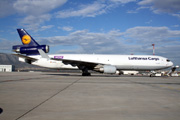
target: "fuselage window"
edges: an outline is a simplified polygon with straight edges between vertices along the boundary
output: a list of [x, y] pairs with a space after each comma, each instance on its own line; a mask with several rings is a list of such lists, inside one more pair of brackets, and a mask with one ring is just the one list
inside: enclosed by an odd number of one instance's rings
[[167, 59], [167, 62], [169, 62], [171, 61]]

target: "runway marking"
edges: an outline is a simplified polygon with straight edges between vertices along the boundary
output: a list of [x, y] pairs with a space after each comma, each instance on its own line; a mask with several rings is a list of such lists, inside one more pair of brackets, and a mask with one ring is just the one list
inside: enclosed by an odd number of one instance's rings
[[52, 78], [50, 77], [38, 77], [36, 78], [28, 78], [24, 79], [12, 80], [6, 80], [0, 81], [0, 83], [8, 82], [12, 82], [21, 81], [28, 80], [39, 79], [48, 78]]
[[57, 95], [70, 87], [76, 83], [80, 80], [83, 79], [81, 78], [83, 77], [79, 78], [73, 82], [68, 85], [64, 88], [60, 90], [48, 98], [37, 105], [23, 114], [14, 120], [18, 120], [26, 115], [40, 106], [51, 99], [52, 98], [56, 96]]

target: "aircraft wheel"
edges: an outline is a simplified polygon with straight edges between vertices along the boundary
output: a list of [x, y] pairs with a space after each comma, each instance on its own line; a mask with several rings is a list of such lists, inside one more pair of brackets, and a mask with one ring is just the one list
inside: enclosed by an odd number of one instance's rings
[[82, 73], [82, 76], [91, 76], [91, 73]]

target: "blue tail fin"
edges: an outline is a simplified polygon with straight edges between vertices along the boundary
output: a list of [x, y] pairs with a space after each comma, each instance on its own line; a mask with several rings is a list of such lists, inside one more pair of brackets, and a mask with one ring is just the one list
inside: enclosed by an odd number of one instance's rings
[[39, 45], [27, 32], [23, 29], [17, 29], [18, 32], [20, 37], [23, 44], [23, 45], [32, 46], [39, 46]]
[[29, 55], [39, 55], [39, 50], [40, 52], [44, 51], [46, 53], [50, 52], [49, 51], [49, 46], [47, 45], [39, 45], [27, 32], [23, 29], [17, 29], [18, 32], [20, 37], [23, 44], [24, 45], [16, 45], [12, 46], [12, 50], [17, 53]]

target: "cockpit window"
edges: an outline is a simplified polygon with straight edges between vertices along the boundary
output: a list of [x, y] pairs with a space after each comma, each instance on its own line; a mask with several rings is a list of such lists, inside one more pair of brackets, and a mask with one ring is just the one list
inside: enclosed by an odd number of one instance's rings
[[170, 62], [169, 58], [168, 60], [167, 58], [167, 62]]

